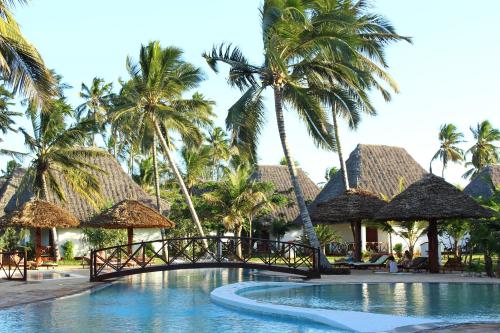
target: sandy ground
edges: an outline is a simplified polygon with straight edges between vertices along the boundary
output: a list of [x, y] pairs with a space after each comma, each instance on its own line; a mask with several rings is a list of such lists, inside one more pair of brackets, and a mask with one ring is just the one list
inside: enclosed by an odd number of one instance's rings
[[[19, 305], [48, 300], [80, 293], [107, 285], [110, 283], [90, 283], [88, 278], [89, 270], [80, 268], [76, 267], [59, 267], [51, 271], [70, 274], [74, 277], [40, 281], [32, 281], [24, 282], [0, 280], [0, 309]], [[417, 273], [393, 274], [378, 272], [356, 270], [350, 275], [326, 275], [319, 279], [310, 280], [307, 282], [322, 283], [370, 283], [429, 282], [452, 283], [483, 283], [500, 284], [500, 279], [472, 276], [466, 273], [455, 273], [439, 274]], [[439, 333], [464, 332], [500, 332], [500, 323], [470, 323], [426, 330], [420, 332]], [[275, 273], [261, 271], [260, 274], [268, 274], [277, 275]]]

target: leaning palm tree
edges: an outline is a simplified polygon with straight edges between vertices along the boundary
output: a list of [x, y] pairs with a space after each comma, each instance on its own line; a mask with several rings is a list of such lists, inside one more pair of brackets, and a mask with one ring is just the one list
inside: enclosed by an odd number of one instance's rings
[[431, 160], [430, 171], [432, 174], [432, 160], [440, 159], [443, 165], [442, 170], [442, 178], [444, 178], [444, 173], [449, 161], [457, 163], [464, 160], [464, 155], [463, 150], [457, 146], [459, 144], [463, 142], [463, 133], [458, 131], [455, 125], [451, 124], [443, 124], [440, 129], [439, 135], [439, 139], [441, 143], [440, 147]]
[[46, 67], [40, 55], [36, 49], [22, 34], [19, 26], [13, 16], [11, 10], [17, 3], [24, 4], [29, 0], [0, 0], [0, 72], [3, 78], [12, 86], [14, 93], [19, 93], [29, 99], [33, 104], [38, 106], [49, 100], [54, 93], [53, 88], [54, 81], [52, 75]]
[[[260, 64], [251, 64], [238, 48], [231, 45], [214, 46], [212, 51], [203, 54], [210, 67], [217, 72], [219, 63], [224, 63], [230, 66], [228, 83], [232, 86], [239, 88], [243, 93], [241, 97], [228, 111], [226, 125], [232, 133], [233, 143], [255, 161], [258, 138], [265, 121], [263, 93], [266, 89], [272, 90], [274, 98], [274, 108], [280, 139], [300, 212], [300, 216], [311, 245], [319, 248], [320, 246], [309, 215], [303, 193], [298, 180], [297, 171], [288, 142], [283, 112], [283, 107], [288, 106], [296, 112], [306, 125], [309, 133], [318, 146], [328, 149], [334, 149], [334, 141], [330, 133], [326, 113], [321, 107], [321, 100], [313, 95], [308, 88], [307, 83], [315, 55], [329, 37], [315, 32], [311, 16], [306, 14], [305, 9], [294, 6], [289, 6], [287, 1], [265, 1], [261, 11], [261, 18], [264, 62]], [[321, 267], [329, 267], [329, 263], [325, 256], [320, 254]]]
[[[107, 122], [107, 115], [110, 104], [113, 97], [112, 90], [112, 83], [105, 83], [104, 79], [96, 77], [94, 77], [90, 86], [88, 86], [84, 83], [82, 83], [81, 88], [80, 97], [86, 101], [76, 108], [76, 118], [79, 120], [85, 117], [94, 121], [97, 131], [104, 133], [105, 126]], [[91, 144], [95, 146], [95, 133], [92, 134]]]
[[[92, 171], [103, 171], [88, 161], [89, 157], [105, 155], [101, 150], [79, 147], [92, 129], [92, 123], [88, 121], [79, 122], [69, 128], [64, 119], [72, 114], [72, 110], [63, 97], [49, 102], [51, 108], [50, 112], [44, 110], [38, 111], [32, 104], [28, 109], [27, 114], [31, 121], [33, 129], [33, 135], [24, 129], [20, 129], [25, 139], [25, 144], [29, 149], [32, 160], [26, 175], [19, 186], [32, 188], [35, 196], [43, 200], [50, 200], [57, 199], [65, 202], [66, 194], [61, 183], [61, 179], [76, 193], [84, 198], [97, 208], [101, 205], [103, 201], [100, 191], [100, 186]], [[56, 261], [60, 258], [59, 250], [57, 242], [57, 230], [52, 227], [52, 232]]]
[[144, 128], [151, 128], [154, 138], [158, 140], [159, 144], [178, 183], [199, 233], [203, 238], [204, 232], [184, 181], [172, 153], [173, 143], [171, 135], [177, 133], [185, 143], [198, 144], [202, 141], [201, 127], [211, 124], [213, 102], [206, 100], [201, 94], [194, 94], [191, 99], [182, 98], [183, 93], [198, 86], [203, 79], [200, 70], [182, 59], [182, 51], [174, 47], [162, 48], [158, 41], [141, 46], [139, 61], [135, 63], [128, 57], [127, 62], [127, 67], [131, 80], [124, 85], [122, 94], [125, 100], [121, 108], [114, 112], [113, 118], [118, 119], [124, 116], [128, 116], [132, 118], [138, 133], [145, 133]]
[[474, 145], [465, 152], [472, 155], [471, 161], [466, 163], [466, 166], [472, 167], [462, 176], [465, 178], [471, 178], [475, 176], [487, 165], [496, 163], [499, 161], [500, 151], [500, 147], [494, 144], [500, 141], [500, 130], [496, 129], [487, 119], [481, 123], [478, 123], [476, 127], [471, 127], [470, 129], [475, 140]]

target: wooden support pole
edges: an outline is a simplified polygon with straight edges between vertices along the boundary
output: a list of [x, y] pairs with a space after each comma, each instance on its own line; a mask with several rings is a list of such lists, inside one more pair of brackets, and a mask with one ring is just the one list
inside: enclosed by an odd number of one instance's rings
[[362, 253], [361, 249], [362, 245], [361, 236], [361, 221], [353, 221], [355, 222], [351, 222], [351, 227], [353, 235], [354, 241], [354, 251], [353, 256], [354, 262], [358, 262], [361, 261]]
[[437, 220], [430, 220], [427, 234], [428, 238], [428, 247], [429, 265], [429, 269], [430, 273], [439, 273], [439, 248], [438, 239]]
[[35, 260], [39, 260], [37, 259], [41, 257], [41, 237], [42, 239], [41, 231], [42, 233], [41, 228], [35, 228]]
[[134, 228], [130, 227], [128, 229], [127, 227], [128, 244], [128, 254], [131, 255], [132, 253], [133, 234], [133, 229]]

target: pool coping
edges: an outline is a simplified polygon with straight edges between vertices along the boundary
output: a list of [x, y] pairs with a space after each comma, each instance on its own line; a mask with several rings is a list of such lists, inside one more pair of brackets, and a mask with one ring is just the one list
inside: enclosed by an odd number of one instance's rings
[[241, 282], [224, 286], [214, 289], [209, 296], [214, 303], [226, 306], [230, 308], [235, 308], [260, 314], [292, 318], [327, 325], [335, 328], [364, 333], [379, 332], [414, 332], [449, 325], [449, 323], [444, 321], [428, 318], [406, 317], [391, 315], [366, 312], [336, 310], [313, 308], [298, 307], [285, 305], [274, 304], [253, 300], [240, 295], [245, 290], [258, 287], [296, 288], [317, 285], [322, 285], [315, 283], [275, 282]]

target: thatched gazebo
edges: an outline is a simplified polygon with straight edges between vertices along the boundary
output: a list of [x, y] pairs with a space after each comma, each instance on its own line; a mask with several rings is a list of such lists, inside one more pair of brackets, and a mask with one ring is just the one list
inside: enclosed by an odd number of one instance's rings
[[341, 223], [350, 222], [353, 234], [355, 247], [354, 252], [354, 261], [361, 261], [361, 221], [367, 219], [373, 219], [376, 213], [387, 204], [375, 194], [366, 190], [356, 189], [351, 189], [343, 194], [333, 198], [325, 202], [319, 203], [311, 215], [311, 217], [314, 223], [336, 224]]
[[[153, 209], [143, 204], [136, 200], [123, 200], [96, 216], [90, 221], [82, 224], [83, 227], [117, 229], [127, 229], [128, 233], [128, 244], [133, 244], [133, 228], [172, 228], [176, 224]], [[131, 252], [131, 245], [129, 245], [129, 252]]]
[[49, 202], [36, 199], [32, 199], [24, 204], [18, 209], [0, 218], [0, 228], [10, 227], [27, 228], [35, 228], [35, 251], [37, 259], [40, 255], [41, 243], [41, 229], [62, 228], [69, 228], [78, 227], [80, 223], [75, 216], [63, 209]]
[[438, 236], [437, 225], [438, 221], [455, 218], [486, 218], [492, 216], [492, 212], [481, 206], [470, 197], [443, 179], [431, 174], [424, 177], [410, 186], [403, 192], [395, 197], [390, 203], [379, 211], [376, 215], [376, 219], [381, 220], [413, 221], [418, 220], [427, 220], [429, 223], [427, 234], [429, 243], [429, 268], [430, 272], [435, 273], [439, 272], [438, 251]]

